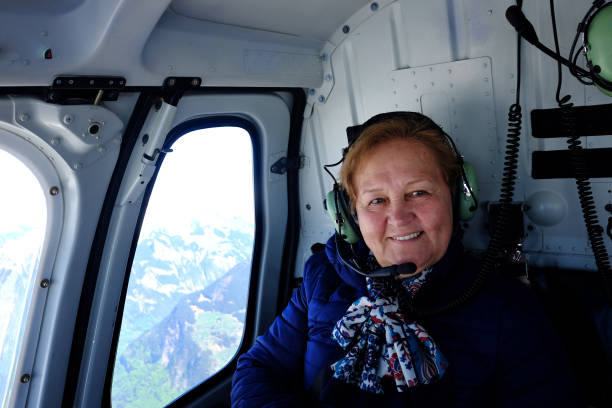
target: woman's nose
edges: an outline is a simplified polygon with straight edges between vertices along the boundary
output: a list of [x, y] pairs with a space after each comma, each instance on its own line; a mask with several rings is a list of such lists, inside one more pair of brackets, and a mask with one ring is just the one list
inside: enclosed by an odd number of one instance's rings
[[415, 218], [415, 214], [413, 206], [411, 203], [401, 200], [402, 201], [397, 201], [391, 204], [389, 208], [389, 214], [388, 218], [390, 223], [394, 225], [403, 225], [411, 222]]

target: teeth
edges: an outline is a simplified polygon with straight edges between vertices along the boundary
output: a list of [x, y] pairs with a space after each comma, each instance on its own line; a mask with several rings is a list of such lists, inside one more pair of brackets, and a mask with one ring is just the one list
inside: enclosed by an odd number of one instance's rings
[[404, 241], [405, 240], [409, 240], [417, 237], [421, 235], [422, 231], [420, 232], [418, 232], [404, 236], [393, 238], [396, 240]]

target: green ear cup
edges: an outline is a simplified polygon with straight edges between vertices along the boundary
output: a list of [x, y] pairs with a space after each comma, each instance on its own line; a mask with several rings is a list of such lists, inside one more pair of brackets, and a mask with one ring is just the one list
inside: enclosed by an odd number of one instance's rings
[[478, 185], [475, 171], [473, 165], [468, 162], [464, 162], [463, 166], [467, 184], [467, 186], [464, 180], [461, 180], [462, 185], [460, 186], [461, 192], [459, 195], [459, 211], [458, 211], [460, 219], [464, 221], [471, 219], [477, 210], [477, 203]]
[[[341, 203], [337, 203], [335, 190], [331, 190], [326, 197], [326, 208], [338, 234], [347, 242], [350, 244], [356, 244], [359, 240], [359, 232], [355, 230], [355, 229], [347, 215], [348, 212], [350, 215], [350, 209], [345, 208]], [[338, 192], [338, 194], [342, 194], [342, 192]]]
[[[612, 47], [610, 47], [610, 39], [612, 39], [612, 6], [606, 5], [595, 14], [590, 23], [587, 32], [588, 43], [587, 46], [587, 58], [593, 66], [598, 66], [600, 71], [598, 75], [605, 80], [612, 81]], [[612, 91], [603, 89], [598, 86], [601, 91], [609, 96], [612, 96]]]

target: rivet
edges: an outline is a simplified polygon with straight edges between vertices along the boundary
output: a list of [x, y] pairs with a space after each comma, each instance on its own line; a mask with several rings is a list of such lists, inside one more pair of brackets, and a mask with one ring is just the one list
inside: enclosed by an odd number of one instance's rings
[[313, 88], [309, 89], [308, 93], [310, 94], [308, 95], [314, 95], [316, 93], [315, 89], [311, 89]]
[[322, 103], [325, 102], [325, 97], [322, 95], [320, 95], [318, 99], [318, 101]]
[[52, 137], [50, 141], [51, 145], [55, 146], [60, 144], [60, 138], [58, 137]]
[[344, 25], [342, 28], [342, 32], [346, 34], [349, 33], [350, 29], [351, 28], [347, 25]]
[[327, 81], [331, 81], [332, 79], [332, 75], [328, 74], [326, 75], [325, 76], [325, 80]]
[[31, 380], [31, 376], [28, 374], [23, 374], [21, 377], [20, 381], [25, 384], [29, 382]]
[[94, 85], [94, 81], [92, 78], [89, 82], [90, 85]]
[[41, 288], [47, 288], [49, 286], [50, 282], [48, 279], [43, 279], [40, 284]]
[[49, 191], [52, 196], [55, 196], [59, 194], [59, 188], [56, 186], [52, 186], [54, 187], [51, 187]]
[[76, 170], [80, 170], [82, 168], [82, 164], [77, 162], [78, 163], [74, 163], [73, 165], [73, 169]]
[[372, 4], [371, 2], [370, 9], [373, 11], [377, 11], [379, 7], [378, 3], [377, 2], [373, 2]]
[[19, 116], [19, 120], [22, 122], [27, 122], [30, 118], [30, 116], [26, 113], [21, 113]]
[[323, 62], [327, 61], [328, 57], [329, 56], [325, 53], [320, 56], [322, 57], [320, 57]]

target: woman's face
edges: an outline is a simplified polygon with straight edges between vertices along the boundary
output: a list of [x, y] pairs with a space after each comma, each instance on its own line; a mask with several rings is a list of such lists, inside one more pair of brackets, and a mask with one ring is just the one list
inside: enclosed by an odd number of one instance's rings
[[360, 229], [366, 243], [379, 263], [382, 267], [409, 262], [417, 264], [417, 272], [436, 263], [446, 252], [452, 231], [452, 207], [450, 190], [432, 152], [425, 146], [417, 141], [399, 140], [391, 140], [380, 145], [365, 154], [354, 174], [353, 181], [356, 194], [356, 210]]

